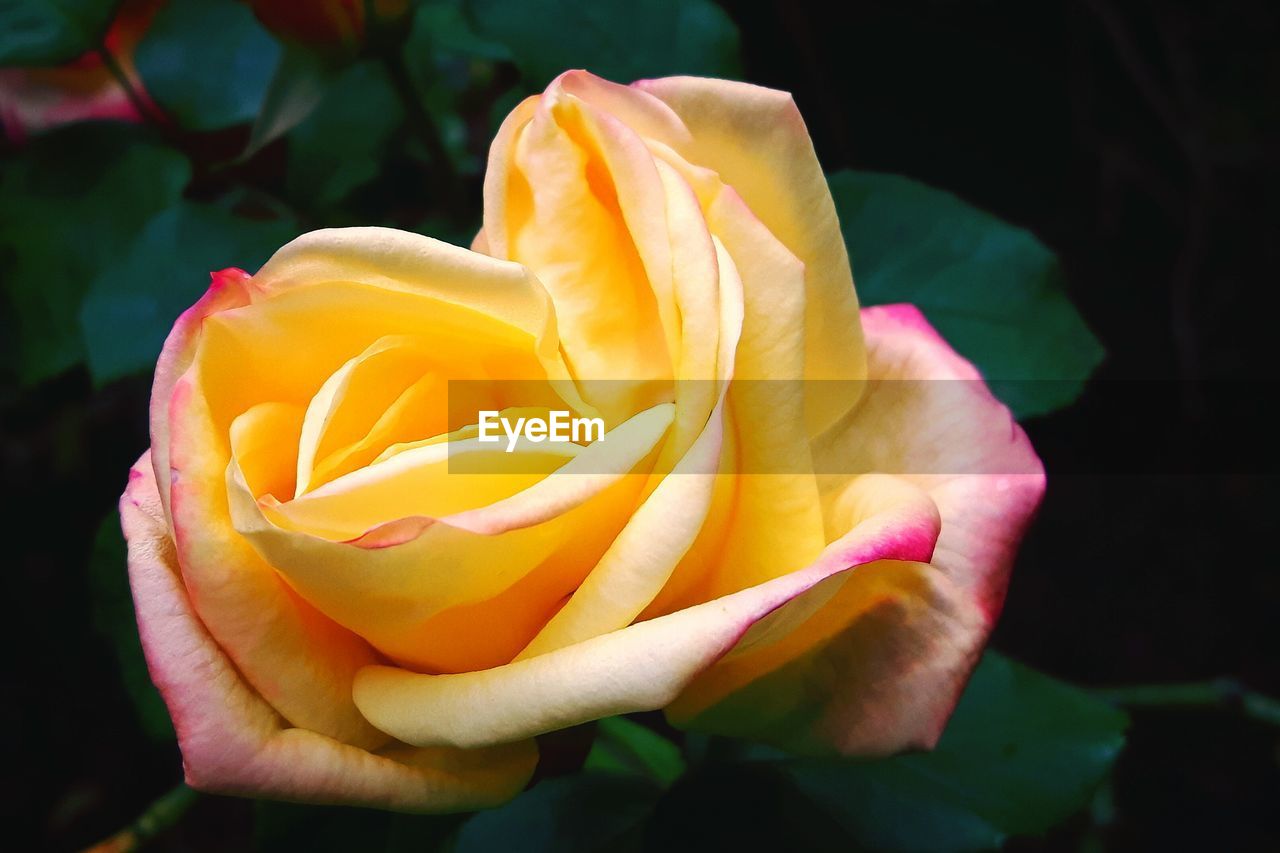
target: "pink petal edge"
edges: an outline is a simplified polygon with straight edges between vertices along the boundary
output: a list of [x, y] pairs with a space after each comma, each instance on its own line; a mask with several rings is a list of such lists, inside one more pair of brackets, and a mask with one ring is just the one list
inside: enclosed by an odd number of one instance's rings
[[135, 465], [120, 504], [122, 525], [129, 548], [129, 573], [144, 652], [153, 679], [171, 712], [183, 757], [187, 783], [203, 791], [318, 803], [350, 804], [413, 812], [461, 811], [498, 804], [515, 795], [526, 784], [536, 762], [536, 747], [528, 740], [478, 751], [416, 749], [401, 745], [372, 753], [288, 724], [247, 685], [195, 615], [173, 565], [174, 547], [165, 527], [148, 451]]

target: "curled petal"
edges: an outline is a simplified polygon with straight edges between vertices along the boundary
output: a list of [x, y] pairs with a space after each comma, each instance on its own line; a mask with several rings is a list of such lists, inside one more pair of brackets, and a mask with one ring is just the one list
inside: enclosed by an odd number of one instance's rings
[[[329, 617], [360, 635], [392, 658], [423, 669], [455, 669], [474, 652], [462, 638], [441, 637], [438, 621], [450, 611], [499, 599], [529, 578], [539, 592], [525, 588], [524, 611], [549, 619], [551, 609], [580, 582], [628, 516], [645, 476], [631, 471], [653, 450], [671, 424], [672, 405], [664, 404], [641, 413], [578, 452], [556, 473], [485, 505], [443, 516], [400, 519], [370, 533], [372, 540], [357, 534], [349, 541], [331, 541], [304, 527], [345, 524], [385, 504], [411, 511], [451, 479], [495, 488], [512, 477], [448, 472], [450, 447], [429, 444], [400, 454], [334, 482], [301, 500], [276, 506], [262, 504], [250, 495], [242, 472], [233, 465], [226, 470], [231, 517], [236, 530], [309, 601]], [[531, 633], [509, 651], [508, 661], [533, 637]], [[568, 445], [534, 445], [543, 454], [546, 448], [578, 448]], [[474, 618], [498, 620], [502, 615], [477, 613]], [[487, 452], [513, 459], [500, 449]]]
[[370, 666], [358, 673], [353, 689], [357, 706], [375, 726], [401, 740], [421, 746], [442, 745], [473, 747], [512, 741], [610, 715], [661, 708], [676, 698], [695, 678], [737, 645], [751, 645], [778, 627], [769, 616], [832, 577], [879, 559], [926, 560], [932, 552], [939, 525], [932, 503], [908, 489], [888, 494], [868, 493], [860, 507], [865, 514], [847, 535], [833, 544], [809, 567], [740, 592], [537, 656], [484, 671], [430, 676], [388, 666]]
[[[865, 309], [862, 314], [867, 337], [871, 380], [864, 399], [848, 418], [815, 443], [815, 467], [821, 471], [853, 470], [894, 471], [925, 490], [939, 507], [944, 527], [933, 563], [983, 608], [986, 623], [993, 623], [1000, 610], [1017, 546], [1043, 495], [1046, 481], [1041, 461], [1009, 410], [993, 396], [975, 367], [952, 350], [913, 305], [890, 305]], [[823, 485], [829, 496], [830, 482]]]
[[[654, 135], [690, 163], [715, 171], [724, 183], [733, 188], [768, 231], [804, 264], [804, 379], [861, 379], [865, 374], [857, 298], [851, 285], [849, 264], [830, 192], [801, 114], [788, 93], [738, 82], [692, 77], [671, 77], [637, 82], [633, 88], [662, 102], [684, 123], [685, 134], [663, 134], [655, 128]], [[806, 421], [813, 435], [831, 424], [846, 410], [848, 401], [830, 395], [810, 394], [806, 400]]]
[[[864, 309], [870, 382], [857, 407], [815, 444], [815, 466], [822, 474], [827, 526], [838, 530], [855, 520], [867, 490], [910, 489], [926, 496], [939, 513], [941, 528], [933, 556], [927, 563], [879, 563], [827, 582], [827, 590], [810, 592], [816, 605], [795, 629], [725, 659], [692, 684], [667, 710], [670, 720], [683, 727], [763, 740], [800, 752], [878, 755], [935, 744], [998, 615], [1015, 549], [1044, 491], [1041, 463], [1006, 408], [990, 394], [974, 367], [951, 350], [910, 305]], [[891, 474], [853, 475], [852, 471], [883, 471]]]

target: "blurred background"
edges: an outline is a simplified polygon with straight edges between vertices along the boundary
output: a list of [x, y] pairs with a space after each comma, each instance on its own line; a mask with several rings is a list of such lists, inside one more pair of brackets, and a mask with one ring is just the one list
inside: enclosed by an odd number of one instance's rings
[[[130, 465], [146, 447], [150, 367], [173, 317], [204, 290], [210, 269], [255, 266], [296, 233], [323, 225], [390, 224], [466, 244], [477, 225], [486, 146], [506, 111], [566, 67], [585, 67], [617, 81], [682, 72], [732, 77], [793, 92], [825, 169], [893, 172], [941, 189], [1032, 233], [1059, 258], [1062, 288], [1106, 352], [1075, 404], [1023, 420], [1051, 475], [1047, 499], [1021, 554], [993, 646], [1013, 659], [1127, 706], [1133, 719], [1111, 775], [1054, 826], [1008, 839], [1012, 850], [1280, 849], [1280, 720], [1262, 697], [1280, 695], [1274, 429], [1274, 289], [1280, 261], [1280, 8], [1271, 3], [953, 0], [846, 4], [663, 2], [585, 5], [549, 0], [245, 4], [222, 0], [102, 3], [88, 46], [0, 2], [0, 81], [0, 477], [3, 481], [5, 645], [0, 804], [11, 849], [76, 850], [117, 832], [181, 779], [181, 760], [138, 658], [113, 511]], [[264, 813], [247, 800], [202, 797], [150, 850], [320, 849], [317, 838], [297, 833], [305, 811]], [[861, 843], [836, 831], [802, 843], [770, 821], [772, 782], [753, 781], [748, 810], [728, 793], [741, 777], [711, 796], [686, 787], [659, 802], [663, 815], [731, 806], [740, 820], [707, 836], [726, 845], [741, 836], [844, 850]], [[361, 813], [345, 818], [366, 829], [380, 818]]]

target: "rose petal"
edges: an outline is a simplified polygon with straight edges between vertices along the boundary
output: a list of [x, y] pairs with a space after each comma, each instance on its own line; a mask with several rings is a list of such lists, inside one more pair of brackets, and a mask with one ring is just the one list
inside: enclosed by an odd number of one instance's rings
[[897, 472], [925, 490], [937, 504], [945, 522], [933, 563], [981, 605], [991, 623], [999, 613], [1007, 583], [1007, 574], [1021, 537], [1046, 488], [1043, 467], [1028, 439], [1007, 408], [992, 395], [975, 367], [953, 351], [913, 305], [888, 305], [863, 310], [873, 380], [866, 397], [842, 427], [834, 429], [814, 447], [819, 470], [880, 470]]
[[[614, 381], [599, 387], [601, 399], [589, 398], [611, 421], [645, 406], [640, 381], [669, 379], [673, 372], [656, 295], [620, 206], [620, 189], [613, 182], [624, 165], [636, 169], [621, 172], [633, 192], [646, 192], [661, 199], [661, 185], [650, 158], [608, 159], [591, 123], [575, 99], [547, 92], [526, 125], [516, 129], [507, 226], [508, 257], [533, 269], [552, 297], [565, 356], [579, 379]], [[643, 153], [644, 144], [635, 138], [630, 145]]]
[[[508, 479], [484, 474], [450, 473], [442, 445], [425, 445], [340, 479], [290, 504], [265, 507], [255, 500], [236, 466], [228, 467], [226, 485], [234, 528], [309, 601], [334, 620], [359, 634], [392, 658], [424, 669], [452, 669], [477, 655], [464, 637], [442, 636], [433, 621], [449, 610], [495, 600], [536, 571], [539, 594], [524, 602], [528, 612], [550, 617], [549, 608], [575, 589], [631, 514], [645, 478], [640, 462], [650, 457], [671, 423], [672, 405], [666, 404], [641, 413], [577, 452], [554, 476], [528, 475], [537, 481], [523, 491], [482, 507], [424, 522], [398, 541], [375, 543], [333, 541], [274, 521], [345, 525], [390, 506], [408, 513], [431, 497], [430, 483], [451, 479], [479, 483]], [[500, 615], [471, 612], [477, 624], [496, 622]], [[313, 518], [289, 513], [294, 504], [321, 514]], [[431, 452], [441, 456], [433, 467], [423, 463], [416, 455]], [[537, 631], [533, 628], [509, 653], [508, 661]]]
[[228, 512], [226, 476], [232, 420], [263, 402], [306, 407], [310, 393], [354, 352], [387, 333], [446, 336], [506, 357], [503, 369], [516, 376], [556, 374], [566, 388], [567, 372], [560, 360], [553, 314], [544, 289], [521, 267], [474, 254], [431, 239], [388, 229], [340, 229], [312, 233], [284, 247], [251, 281], [242, 273], [216, 281], [209, 295], [187, 313], [171, 335], [157, 371], [154, 404], [166, 414], [153, 420], [157, 475], [172, 503], [172, 521], [185, 586], [204, 625], [254, 688], [290, 722], [350, 743], [373, 748], [386, 739], [363, 719], [351, 702], [350, 681], [356, 667], [373, 661], [375, 653], [365, 641], [329, 619], [296, 593], [233, 527]]
[[382, 228], [350, 228], [311, 232], [285, 246], [255, 275], [247, 289], [252, 304], [211, 314], [199, 327], [201, 391], [208, 398], [214, 426], [222, 433], [236, 416], [258, 403], [274, 401], [306, 405], [316, 390], [349, 359], [383, 336], [398, 335], [428, 340], [436, 352], [468, 353], [484, 374], [514, 380], [551, 380], [572, 409], [586, 409], [574, 395], [559, 349], [554, 312], [544, 289], [525, 269], [414, 234]]
[[633, 515], [580, 586], [517, 658], [535, 657], [630, 624], [665, 585], [675, 567], [702, 530], [711, 506], [722, 444], [723, 408], [717, 405], [703, 434]]
[[726, 457], [721, 471], [734, 474], [727, 487], [733, 501], [731, 526], [726, 532], [708, 526], [701, 546], [673, 574], [669, 583], [644, 615], [658, 615], [752, 586], [810, 564], [826, 545], [818, 490], [809, 467], [809, 439], [805, 427], [805, 383], [796, 380], [804, 366], [804, 267], [758, 220], [732, 189], [716, 181], [706, 202], [708, 224], [723, 248], [722, 267], [731, 261], [741, 283], [743, 319], [735, 353], [734, 381], [728, 397], [734, 453]]
[[871, 381], [857, 408], [818, 442], [814, 462], [823, 475], [828, 527], [842, 529], [850, 521], [850, 501], [871, 477], [846, 472], [885, 471], [929, 496], [941, 515], [941, 530], [931, 564], [881, 564], [866, 567], [830, 589], [830, 600], [795, 630], [713, 667], [667, 709], [672, 722], [683, 727], [764, 740], [795, 751], [877, 755], [935, 744], [997, 616], [1016, 546], [1044, 490], [1041, 464], [1006, 408], [990, 395], [975, 369], [949, 349], [913, 307], [892, 306], [863, 310]]
[[171, 457], [171, 506], [178, 567], [191, 602], [202, 623], [256, 691], [291, 723], [362, 747], [375, 748], [385, 739], [355, 710], [350, 698], [350, 682], [357, 668], [377, 658], [366, 642], [330, 620], [296, 594], [235, 530], [229, 514], [224, 474], [229, 453], [228, 436], [218, 436], [208, 426], [207, 403], [193, 391], [189, 374], [174, 388]]
[[[713, 359], [722, 371], [718, 382], [688, 382], [719, 393], [715, 408], [686, 452], [676, 435], [664, 449], [664, 453], [674, 445], [682, 455], [666, 477], [667, 465], [660, 462], [656, 476], [661, 479], [588, 576], [518, 657], [536, 656], [629, 625], [660, 593], [683, 561], [690, 560], [689, 565], [707, 565], [703, 555], [689, 553], [700, 537], [706, 549], [716, 539], [713, 531], [723, 530], [724, 515], [731, 511], [733, 488], [729, 478], [716, 476], [722, 461], [733, 456], [724, 452], [725, 405], [743, 313], [741, 279], [718, 239], [713, 241], [718, 257], [717, 270], [723, 281], [716, 286], [721, 334], [717, 336], [718, 350]], [[718, 516], [708, 525], [716, 508]], [[685, 406], [697, 405], [686, 398]]]
[[291, 727], [244, 681], [193, 612], [174, 565], [174, 549], [167, 532], [147, 453], [131, 471], [129, 486], [121, 501], [122, 524], [129, 544], [129, 570], [144, 651], [152, 677], [171, 711], [183, 756], [187, 782], [200, 790], [319, 803], [341, 803], [419, 812], [458, 811], [496, 805], [521, 790], [536, 764], [536, 748], [530, 740], [482, 750], [416, 749], [396, 744], [374, 753], [304, 729]]
[[[866, 374], [856, 295], [851, 287], [849, 265], [832, 198], [801, 115], [790, 94], [740, 82], [690, 77], [672, 77], [635, 82], [635, 89], [659, 99], [681, 119], [687, 131], [679, 136], [654, 135], [692, 164], [712, 170], [729, 186], [733, 188], [766, 229], [805, 265], [805, 367], [802, 375], [807, 379], [860, 379]], [[815, 435], [847, 411], [848, 401], [839, 395], [824, 395], [815, 391], [806, 398], [806, 416], [810, 434]], [[731, 248], [741, 270], [749, 268]]]
[[[311, 488], [315, 466], [333, 452], [354, 443], [367, 434], [379, 418], [409, 386], [420, 380], [433, 367], [426, 340], [409, 336], [385, 336], [372, 343], [364, 351], [350, 359], [324, 382], [308, 406], [298, 445], [295, 498]], [[419, 436], [431, 436], [448, 431], [447, 406], [442, 398], [434, 413], [436, 418], [424, 421]]]
[[383, 665], [362, 669], [353, 688], [358, 707], [374, 725], [402, 740], [418, 745], [478, 746], [516, 740], [609, 715], [660, 708], [676, 698], [695, 677], [741, 642], [752, 643], [752, 626], [770, 627], [767, 616], [837, 574], [879, 559], [927, 560], [937, 534], [937, 515], [930, 500], [904, 490], [891, 495], [868, 494], [862, 504], [867, 513], [847, 536], [833, 544], [809, 567], [747, 590], [544, 654], [485, 671], [430, 676]]
[[150, 425], [153, 467], [166, 518], [171, 519], [169, 494], [170, 476], [169, 453], [170, 439], [169, 408], [175, 386], [191, 364], [199, 342], [204, 319], [221, 311], [248, 304], [251, 298], [250, 276], [242, 270], [230, 268], [211, 274], [211, 286], [196, 303], [180, 315], [164, 344], [155, 369], [150, 406]]

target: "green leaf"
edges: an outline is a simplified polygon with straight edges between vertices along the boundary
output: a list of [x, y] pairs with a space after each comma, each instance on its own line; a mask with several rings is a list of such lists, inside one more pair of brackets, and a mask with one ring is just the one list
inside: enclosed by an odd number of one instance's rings
[[298, 234], [298, 226], [284, 220], [249, 220], [214, 206], [183, 201], [152, 218], [131, 243], [123, 244], [116, 261], [94, 278], [79, 313], [91, 372], [97, 383], [153, 368], [164, 340], [177, 316], [208, 288], [210, 272], [236, 266], [254, 272], [275, 250]]
[[506, 45], [531, 88], [541, 89], [555, 76], [568, 69], [583, 68], [617, 82], [677, 74], [728, 77], [739, 75], [738, 32], [726, 12], [710, 0], [653, 0], [643, 3], [582, 3], [571, 0], [469, 0], [468, 13], [479, 35]]
[[298, 200], [307, 209], [325, 209], [337, 204], [353, 191], [376, 178], [392, 135], [403, 120], [403, 109], [382, 67], [374, 62], [363, 62], [345, 69], [331, 84], [313, 113], [290, 134], [286, 182], [290, 197]]
[[850, 256], [859, 297], [865, 306], [908, 301], [919, 308], [955, 350], [974, 362], [1019, 419], [1047, 413], [1072, 403], [1105, 352], [1064, 294], [1062, 273], [1054, 255], [1031, 234], [969, 205], [953, 195], [896, 175], [843, 171], [829, 178]]
[[770, 756], [800, 791], [826, 808], [855, 842], [873, 849], [955, 851], [994, 849], [1011, 836], [1041, 833], [1083, 808], [1112, 766], [1124, 742], [1127, 715], [1088, 694], [989, 651], [979, 666], [935, 751], [867, 762], [780, 758], [771, 750], [756, 749], [757, 756]]
[[113, 18], [120, 0], [0, 0], [0, 66], [46, 66], [66, 63], [94, 48], [99, 42]]
[[251, 157], [259, 150], [287, 133], [307, 118], [321, 101], [334, 74], [317, 54], [294, 45], [286, 45], [282, 53], [256, 118], [243, 157]]
[[[451, 161], [461, 174], [480, 176], [486, 165], [487, 146], [483, 151], [474, 150], [471, 123], [475, 118], [476, 92], [490, 89], [496, 82], [496, 62], [510, 62], [513, 56], [501, 42], [480, 36], [464, 12], [464, 0], [435, 0], [424, 4], [416, 12], [402, 52], [413, 87], [427, 112], [437, 124], [442, 142]], [[432, 167], [430, 154], [422, 145], [420, 137], [409, 128], [406, 152]], [[508, 88], [516, 103], [526, 94], [517, 86]]]
[[512, 61], [511, 52], [499, 41], [481, 36], [465, 13], [466, 0], [429, 0], [421, 3], [415, 13], [405, 59], [411, 66], [417, 61], [428, 59], [433, 55], [450, 54], [461, 57], [498, 61]]
[[162, 6], [135, 53], [135, 63], [147, 92], [181, 127], [196, 131], [213, 130], [249, 121], [257, 115], [281, 55], [280, 44], [261, 27], [246, 4], [216, 0], [183, 0]]
[[0, 166], [0, 278], [17, 337], [17, 370], [22, 381], [33, 384], [78, 364], [84, 356], [78, 321], [79, 306], [88, 285], [101, 268], [113, 260], [152, 215], [176, 201], [190, 177], [190, 165], [182, 155], [152, 139], [143, 128], [115, 123], [85, 123], [63, 128], [37, 138]]
[[629, 773], [648, 777], [664, 787], [670, 786], [685, 771], [685, 763], [677, 746], [651, 729], [623, 717], [612, 717], [599, 720], [595, 741], [584, 765], [587, 771]]
[[121, 530], [119, 514], [113, 512], [100, 526], [95, 537], [89, 565], [89, 586], [92, 604], [92, 617], [95, 630], [110, 642], [118, 664], [122, 681], [135, 709], [143, 731], [155, 741], [170, 741], [175, 736], [166, 706], [150, 678], [139, 637], [126, 566], [126, 547]]
[[649, 780], [637, 776], [587, 772], [542, 781], [504, 806], [476, 814], [461, 827], [453, 853], [488, 853], [493, 850], [508, 853], [585, 853], [597, 851], [615, 851], [635, 844], [641, 827], [661, 795], [661, 788]]
[[725, 761], [717, 742], [715, 759], [697, 764], [666, 793], [647, 820], [643, 834], [645, 850], [664, 851], [774, 850], [813, 853], [848, 853], [861, 848], [851, 843], [848, 835], [826, 807], [799, 791], [774, 761]]

